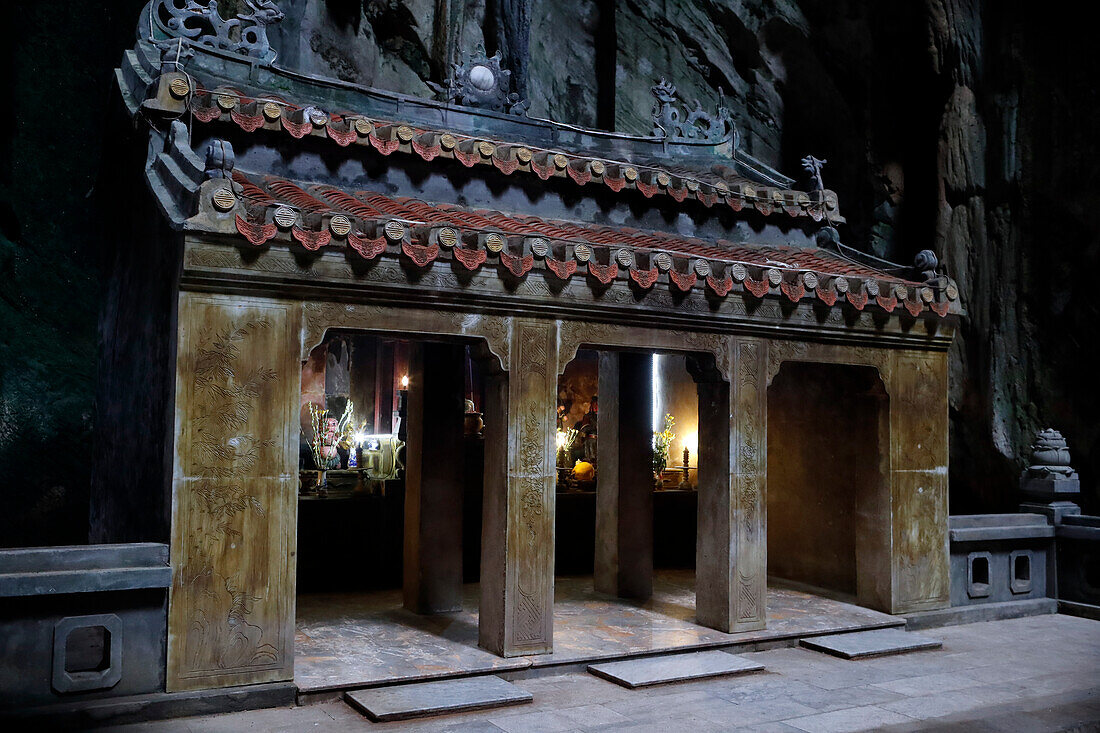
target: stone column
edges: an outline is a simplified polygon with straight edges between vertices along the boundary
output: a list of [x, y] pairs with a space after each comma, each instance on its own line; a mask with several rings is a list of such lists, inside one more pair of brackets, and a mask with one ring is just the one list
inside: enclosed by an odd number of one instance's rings
[[699, 458], [696, 608], [698, 623], [728, 633], [764, 628], [766, 619], [766, 379], [766, 344], [753, 338], [730, 339], [731, 381], [700, 381], [699, 386]]
[[510, 373], [487, 378], [485, 417], [485, 491], [483, 515], [481, 593], [479, 620], [479, 644], [502, 657], [552, 652], [554, 573], [555, 400], [557, 380], [557, 322], [515, 319], [511, 331], [509, 353]]
[[598, 475], [596, 502], [596, 536], [594, 582], [596, 590], [626, 598], [647, 599], [652, 595], [653, 554], [652, 403], [650, 396], [652, 373], [652, 357], [648, 354], [601, 352], [599, 356]]
[[464, 351], [462, 346], [436, 343], [418, 343], [411, 345], [407, 410], [406, 476], [403, 587], [405, 608], [417, 613], [438, 613], [462, 610], [462, 542]]
[[888, 387], [890, 399], [891, 613], [898, 614], [948, 607], [950, 600], [947, 476], [948, 470], [948, 415], [947, 354], [943, 352], [898, 351], [891, 353], [892, 367]]

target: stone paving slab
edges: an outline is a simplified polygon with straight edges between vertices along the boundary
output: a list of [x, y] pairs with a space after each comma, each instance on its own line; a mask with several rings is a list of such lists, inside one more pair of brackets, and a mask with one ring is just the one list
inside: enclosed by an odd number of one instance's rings
[[669, 655], [589, 665], [588, 672], [632, 689], [661, 684], [745, 673], [764, 670], [763, 665], [743, 657], [715, 650], [691, 653]]
[[470, 675], [547, 670], [564, 665], [587, 665], [658, 653], [676, 653], [787, 641], [794, 645], [799, 638], [815, 634], [829, 634], [905, 625], [904, 619], [828, 598], [777, 581], [768, 588], [766, 629], [727, 634], [695, 624], [695, 578], [691, 570], [656, 571], [653, 597], [642, 605], [594, 592], [591, 576], [561, 577], [555, 580], [554, 653], [502, 659], [478, 647], [479, 584], [465, 585], [463, 612], [422, 616], [403, 610], [400, 590], [359, 593], [302, 594], [297, 598], [294, 681], [304, 699], [331, 699], [331, 693], [398, 683], [423, 682]]
[[345, 700], [376, 722], [381, 722], [530, 703], [533, 698], [532, 694], [498, 677], [492, 676], [479, 676], [468, 678], [377, 688], [345, 692]]
[[799, 639], [800, 645], [809, 649], [826, 653], [848, 659], [858, 659], [904, 653], [918, 650], [937, 649], [942, 647], [942, 641], [899, 629], [887, 628], [850, 633], [826, 635]]

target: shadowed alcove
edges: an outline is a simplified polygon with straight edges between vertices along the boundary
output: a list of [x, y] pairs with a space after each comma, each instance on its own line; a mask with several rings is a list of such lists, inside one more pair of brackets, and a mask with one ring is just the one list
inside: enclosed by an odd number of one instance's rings
[[768, 575], [854, 599], [862, 605], [885, 609], [889, 608], [889, 566], [876, 567], [888, 555], [875, 551], [888, 546], [890, 527], [888, 396], [875, 368], [833, 364], [785, 362], [768, 390], [767, 467]]

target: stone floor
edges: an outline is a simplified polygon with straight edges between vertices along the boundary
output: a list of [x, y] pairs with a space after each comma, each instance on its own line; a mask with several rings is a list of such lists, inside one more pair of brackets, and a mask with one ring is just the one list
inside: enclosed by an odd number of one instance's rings
[[533, 694], [534, 704], [406, 722], [372, 723], [342, 702], [193, 718], [114, 728], [120, 733], [351, 731], [461, 733], [529, 733], [561, 731], [655, 733], [727, 731], [731, 730], [828, 732], [865, 730], [1050, 731], [1100, 731], [1100, 622], [1057, 614], [928, 630], [920, 633], [943, 640], [943, 649], [853, 662], [799, 648], [776, 649], [744, 655], [763, 663], [769, 671], [744, 677], [697, 681], [633, 691], [582, 672], [515, 680], [515, 684]]
[[560, 577], [556, 579], [554, 618], [554, 655], [502, 659], [477, 647], [477, 584], [466, 585], [463, 612], [422, 617], [402, 610], [400, 590], [373, 593], [305, 594], [298, 597], [295, 649], [295, 683], [307, 693], [387, 682], [437, 678], [462, 672], [503, 671], [603, 659], [658, 650], [691, 649], [879, 627], [899, 623], [899, 618], [774, 583], [768, 589], [768, 621], [766, 630], [729, 635], [694, 624], [694, 573], [690, 571], [657, 571], [652, 599], [635, 604], [593, 591], [591, 577]]

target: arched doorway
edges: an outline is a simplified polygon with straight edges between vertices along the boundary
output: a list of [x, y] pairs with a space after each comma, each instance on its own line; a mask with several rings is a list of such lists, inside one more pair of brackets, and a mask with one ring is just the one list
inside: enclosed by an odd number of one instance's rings
[[[481, 339], [439, 334], [379, 332], [362, 329], [329, 329], [302, 367], [298, 513], [298, 594], [296, 598], [296, 681], [307, 694], [336, 685], [369, 684], [411, 673], [425, 667], [462, 670], [453, 660], [465, 652], [483, 665], [494, 655], [476, 649], [483, 633], [479, 583], [485, 557], [495, 558], [496, 534], [485, 553], [482, 530], [485, 486], [492, 485], [492, 500], [500, 499], [500, 474], [507, 454], [507, 376]], [[333, 454], [327, 463], [316, 427], [326, 421], [337, 423]]]
[[837, 364], [785, 362], [768, 389], [767, 463], [768, 575], [779, 581], [789, 581], [875, 609], [890, 610], [890, 525], [881, 518], [890, 516], [889, 414], [887, 393], [877, 371], [872, 367]]

